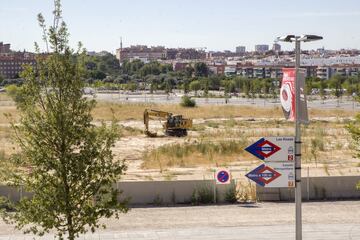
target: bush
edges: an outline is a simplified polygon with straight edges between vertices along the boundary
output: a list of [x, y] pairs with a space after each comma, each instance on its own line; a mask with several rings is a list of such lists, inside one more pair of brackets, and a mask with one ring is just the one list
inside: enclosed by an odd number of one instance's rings
[[229, 203], [236, 203], [238, 201], [238, 197], [239, 191], [238, 191], [235, 183], [233, 182], [231, 182], [231, 183], [225, 194], [225, 201]]
[[180, 105], [184, 107], [195, 107], [196, 105], [196, 103], [194, 99], [193, 101], [190, 97], [186, 96], [184, 96], [181, 98], [181, 102]]
[[21, 102], [22, 98], [21, 93], [21, 87], [19, 87], [15, 85], [9, 85], [5, 87], [6, 93], [16, 102]]
[[211, 185], [205, 185], [197, 187], [194, 191], [193, 191], [191, 199], [191, 203], [194, 205], [205, 204], [209, 204], [213, 203], [214, 199], [214, 193], [212, 188]]

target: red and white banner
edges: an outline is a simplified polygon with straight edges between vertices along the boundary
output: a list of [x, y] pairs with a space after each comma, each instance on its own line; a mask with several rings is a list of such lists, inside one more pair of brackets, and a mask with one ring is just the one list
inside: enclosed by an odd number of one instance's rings
[[[280, 91], [280, 98], [283, 111], [286, 119], [288, 120], [295, 121], [296, 117], [295, 104], [295, 90], [296, 72], [296, 68], [283, 68], [283, 76], [282, 83]], [[308, 124], [308, 115], [306, 98], [304, 90], [305, 86], [305, 73], [302, 68], [299, 71], [299, 95], [300, 93], [299, 101], [300, 99], [299, 106], [299, 114], [298, 119], [301, 123]]]
[[294, 121], [295, 119], [295, 83], [296, 73], [295, 69], [291, 68], [283, 68], [283, 77], [280, 92], [280, 99], [283, 111], [286, 119]]

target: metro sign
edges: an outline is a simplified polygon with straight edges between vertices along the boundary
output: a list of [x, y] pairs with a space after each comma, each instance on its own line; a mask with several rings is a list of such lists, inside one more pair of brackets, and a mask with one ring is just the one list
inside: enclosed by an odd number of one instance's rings
[[268, 140], [264, 139], [266, 138], [262, 138], [256, 142], [245, 149], [245, 150], [262, 160], [264, 160], [267, 158], [268, 158], [280, 150], [281, 150], [281, 148]]
[[261, 186], [265, 187], [267, 185], [275, 180], [281, 176], [281, 174], [268, 166], [267, 166], [264, 164], [261, 165], [247, 174], [245, 176], [254, 181]]

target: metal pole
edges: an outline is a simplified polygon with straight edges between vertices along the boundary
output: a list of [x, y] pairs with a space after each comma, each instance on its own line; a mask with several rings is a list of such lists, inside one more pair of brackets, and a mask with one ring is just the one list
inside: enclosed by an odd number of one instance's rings
[[296, 240], [302, 240], [302, 209], [301, 203], [302, 205], [301, 178], [301, 133], [299, 117], [300, 109], [300, 87], [299, 83], [300, 77], [299, 70], [300, 72], [300, 41], [298, 37], [296, 37], [295, 42], [295, 64], [296, 70], [295, 93], [295, 114], [296, 118], [295, 123], [295, 181], [296, 179], [295, 188], [295, 192], [296, 214]]

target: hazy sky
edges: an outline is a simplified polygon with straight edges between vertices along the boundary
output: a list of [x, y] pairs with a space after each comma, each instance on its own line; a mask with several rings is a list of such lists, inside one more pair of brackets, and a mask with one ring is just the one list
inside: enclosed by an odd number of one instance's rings
[[[209, 50], [230, 50], [235, 51], [235, 46], [244, 45], [249, 50], [254, 50], [254, 44], [272, 44], [276, 36], [293, 33], [298, 34], [306, 33], [322, 35], [324, 40], [314, 43], [307, 43], [303, 45], [303, 49], [311, 49], [323, 46], [328, 49], [353, 48], [360, 48], [360, 0], [304, 0], [298, 1], [288, 0], [143, 0], [62, 0], [64, 20], [69, 26], [71, 37], [71, 42], [74, 47], [76, 42], [81, 41], [88, 50], [106, 50], [112, 52], [119, 46], [119, 40], [122, 35], [124, 47], [137, 44], [150, 45], [162, 45], [168, 47], [205, 47]], [[33, 50], [33, 41], [41, 43], [41, 32], [36, 20], [36, 15], [41, 11], [49, 24], [52, 20], [51, 15], [53, 4], [53, 0], [0, 0], [0, 41], [12, 44], [12, 48], [16, 50], [22, 49]], [[294, 48], [291, 44], [282, 43], [282, 47], [288, 49]]]

